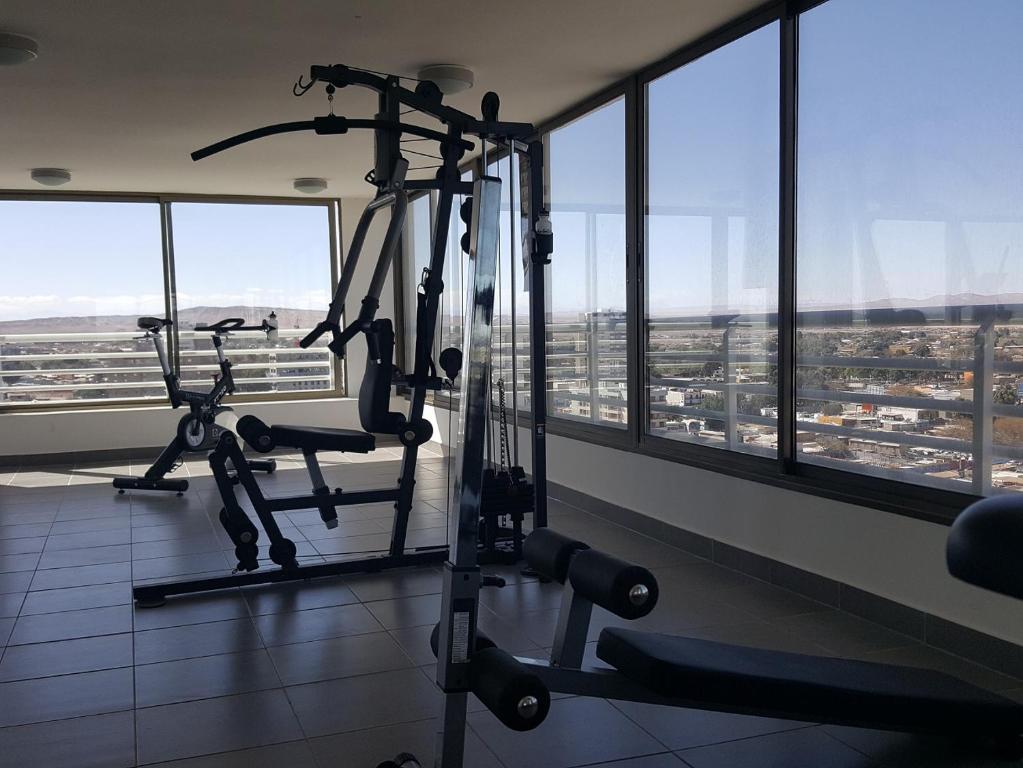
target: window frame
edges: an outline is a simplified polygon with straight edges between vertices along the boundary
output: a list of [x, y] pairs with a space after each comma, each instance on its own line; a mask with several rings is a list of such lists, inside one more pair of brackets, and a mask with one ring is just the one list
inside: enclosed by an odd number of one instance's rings
[[[330, 293], [336, 289], [341, 271], [340, 243], [341, 239], [340, 214], [341, 199], [333, 197], [303, 199], [294, 197], [190, 194], [178, 193], [134, 193], [79, 191], [69, 193], [31, 190], [0, 190], [0, 202], [11, 201], [142, 203], [156, 204], [159, 208], [164, 305], [165, 316], [175, 321], [166, 337], [168, 353], [174, 373], [180, 375], [173, 236], [173, 219], [170, 208], [173, 203], [218, 203], [237, 204], [318, 206], [327, 208], [330, 266]], [[113, 398], [97, 401], [32, 402], [20, 404], [0, 403], [0, 415], [19, 413], [166, 408], [168, 403], [166, 395], [156, 398]], [[303, 392], [255, 393], [235, 393], [230, 400], [236, 404], [344, 398], [349, 389], [347, 367], [336, 356], [332, 356], [331, 366], [334, 382], [333, 388]]]

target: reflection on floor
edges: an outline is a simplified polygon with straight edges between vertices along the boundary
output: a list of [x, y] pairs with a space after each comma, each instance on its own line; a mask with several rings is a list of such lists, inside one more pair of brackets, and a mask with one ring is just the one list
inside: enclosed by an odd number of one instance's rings
[[[118, 497], [109, 486], [110, 476], [146, 469], [142, 461], [133, 466], [89, 465], [0, 472], [0, 766], [37, 765], [115, 768], [156, 763], [197, 768], [285, 766], [367, 768], [403, 749], [431, 756], [439, 694], [433, 683], [428, 634], [439, 613], [440, 572], [431, 568], [178, 598], [160, 609], [132, 610], [131, 584], [195, 574], [223, 574], [233, 565], [231, 546], [215, 521], [220, 502], [204, 461], [188, 462], [178, 471], [190, 474], [193, 486], [183, 498], [139, 492]], [[548, 722], [529, 735], [509, 732], [477, 705], [471, 717], [468, 767], [527, 768], [615, 765], [619, 768], [710, 768], [999, 765], [989, 756], [971, 755], [954, 744], [893, 734], [563, 696], [554, 702]], [[1018, 698], [1023, 682], [919, 645], [906, 637], [691, 555], [552, 500], [551, 525], [655, 570], [663, 593], [656, 613], [638, 623], [647, 628], [767, 647], [933, 666]], [[515, 568], [501, 568], [510, 586], [484, 592], [482, 626], [500, 645], [517, 654], [542, 654], [552, 641], [558, 595], [556, 587], [521, 578]], [[387, 547], [391, 511], [386, 504], [345, 508], [339, 529], [326, 531], [315, 511], [290, 513], [282, 523], [307, 562]], [[444, 461], [434, 454], [421, 462], [410, 544], [444, 542], [447, 476]], [[397, 477], [399, 450], [385, 447], [369, 458], [336, 456], [324, 462], [329, 483], [351, 489], [388, 485]], [[307, 489], [301, 458], [284, 456], [277, 474], [260, 480], [272, 495]], [[597, 610], [594, 626], [611, 619]]]

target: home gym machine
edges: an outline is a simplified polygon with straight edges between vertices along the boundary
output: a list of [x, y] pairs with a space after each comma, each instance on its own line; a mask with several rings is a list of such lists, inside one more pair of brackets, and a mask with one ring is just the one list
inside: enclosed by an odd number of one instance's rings
[[[171, 369], [165, 344], [161, 331], [172, 324], [171, 320], [152, 317], [139, 317], [137, 327], [144, 332], [143, 339], [152, 339], [158, 357], [171, 406], [175, 409], [186, 403], [190, 411], [179, 420], [174, 437], [142, 477], [115, 477], [112, 485], [122, 495], [127, 490], [169, 491], [181, 496], [188, 487], [188, 479], [165, 477], [180, 467], [184, 453], [209, 453], [215, 448], [223, 434], [236, 428], [237, 418], [231, 408], [220, 404], [223, 398], [235, 392], [232, 365], [225, 354], [223, 337], [238, 331], [261, 331], [271, 338], [277, 331], [276, 317], [272, 314], [258, 326], [247, 326], [242, 318], [227, 318], [211, 325], [196, 325], [196, 332], [209, 332], [218, 358], [219, 374], [215, 375], [213, 387], [209, 392], [201, 393], [182, 389], [178, 378]], [[237, 459], [249, 469], [271, 473], [276, 469], [275, 459], [247, 460]], [[228, 424], [217, 424], [218, 418]]]
[[[359, 416], [364, 431], [265, 424], [252, 416], [239, 420], [238, 436], [259, 452], [282, 448], [301, 449], [312, 486], [310, 494], [273, 498], [264, 496], [253, 474], [243, 465], [235, 470], [270, 543], [268, 556], [280, 568], [257, 570], [259, 531], [238, 502], [224, 466], [242, 451], [234, 434], [224, 434], [209, 459], [225, 504], [220, 520], [233, 540], [239, 565], [233, 575], [139, 586], [133, 592], [139, 606], [161, 605], [168, 596], [262, 583], [279, 582], [444, 562], [448, 546], [406, 549], [406, 536], [412, 506], [419, 446], [430, 439], [432, 428], [423, 415], [427, 393], [444, 385], [431, 356], [437, 323], [450, 216], [455, 195], [473, 195], [473, 183], [460, 180], [459, 161], [474, 145], [466, 137], [479, 139], [485, 160], [487, 142], [519, 153], [521, 172], [529, 181], [521, 196], [523, 262], [529, 273], [531, 331], [532, 479], [534, 527], [546, 526], [546, 373], [544, 351], [544, 268], [552, 249], [549, 215], [542, 203], [543, 151], [532, 124], [498, 121], [499, 98], [490, 92], [482, 100], [482, 120], [443, 104], [441, 91], [430, 81], [420, 81], [412, 91], [400, 85], [402, 78], [339, 65], [311, 67], [309, 81], [296, 83], [292, 92], [300, 97], [317, 83], [325, 83], [331, 114], [307, 120], [268, 126], [235, 136], [193, 153], [196, 161], [253, 140], [283, 133], [312, 131], [320, 135], [338, 135], [362, 128], [375, 132], [375, 163], [365, 178], [377, 191], [358, 222], [328, 314], [300, 344], [307, 347], [326, 334], [330, 351], [344, 359], [347, 344], [360, 334], [365, 335], [369, 359], [359, 394]], [[434, 191], [437, 195], [429, 266], [423, 271], [416, 308], [417, 329], [412, 373], [397, 375], [392, 362], [394, 336], [390, 320], [376, 318], [380, 295], [399, 244], [410, 191]], [[274, 513], [315, 508], [328, 528], [338, 526], [337, 506], [392, 501], [394, 510], [389, 550], [362, 559], [299, 565], [294, 543], [282, 535]], [[395, 435], [404, 447], [397, 486], [380, 489], [348, 491], [328, 488], [315, 455], [322, 450], [368, 453], [375, 449], [375, 434]], [[368, 289], [355, 320], [342, 328], [342, 316], [362, 247], [376, 212], [389, 208], [390, 219]], [[351, 119], [333, 114], [334, 92], [350, 86], [365, 87], [378, 94], [378, 113], [372, 118]], [[438, 148], [438, 167], [433, 179], [405, 179], [410, 165], [401, 152], [406, 141], [429, 142]], [[407, 414], [388, 412], [392, 385], [403, 384], [411, 393]], [[464, 250], [478, 234], [471, 202], [463, 205], [462, 218], [470, 226], [462, 241]], [[437, 121], [445, 130], [437, 130], [401, 120], [409, 112]], [[441, 361], [457, 359], [457, 354], [445, 353]], [[418, 142], [412, 155], [426, 154]]]
[[[503, 587], [502, 580], [482, 575], [476, 557], [476, 530], [484, 465], [485, 424], [489, 416], [488, 382], [491, 357], [490, 339], [493, 305], [493, 243], [483, 237], [489, 228], [481, 224], [470, 271], [473, 295], [464, 351], [470, 366], [462, 380], [457, 469], [455, 479], [457, 514], [453, 516], [450, 557], [445, 564], [440, 620], [430, 640], [437, 658], [436, 681], [445, 694], [434, 768], [463, 767], [468, 696], [472, 692], [508, 728], [526, 732], [542, 724], [550, 708], [551, 692], [864, 728], [934, 734], [993, 748], [1018, 760], [1023, 754], [1023, 705], [948, 675], [926, 669], [761, 649], [616, 627], [602, 629], [595, 655], [611, 668], [583, 665], [593, 605], [598, 605], [624, 619], [633, 621], [649, 614], [658, 602], [658, 583], [651, 572], [545, 528], [532, 531], [523, 548], [528, 565], [564, 587], [552, 650], [548, 659], [516, 658], [501, 649], [478, 628], [480, 587]], [[1023, 579], [1018, 558], [1023, 539], [1023, 502], [1007, 497], [983, 500], [964, 512], [949, 535], [948, 566], [954, 577], [1006, 594], [1023, 598]], [[377, 768], [423, 768], [415, 756], [405, 752]], [[486, 189], [474, 197], [487, 201]]]

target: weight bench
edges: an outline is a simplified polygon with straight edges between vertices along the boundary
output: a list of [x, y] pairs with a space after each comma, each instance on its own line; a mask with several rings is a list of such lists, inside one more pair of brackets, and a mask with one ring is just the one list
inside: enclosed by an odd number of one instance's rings
[[630, 680], [682, 706], [778, 718], [883, 729], [944, 734], [987, 733], [993, 736], [1023, 733], [1023, 710], [1017, 703], [940, 672], [925, 669], [768, 650], [618, 628], [604, 628], [599, 637], [596, 655]]
[[304, 452], [333, 451], [352, 453], [369, 453], [375, 449], [375, 435], [357, 430], [317, 427], [282, 425], [269, 426], [256, 417], [249, 415], [239, 420], [238, 430], [243, 439], [256, 450], [264, 452], [276, 447], [300, 449]]
[[[657, 604], [658, 586], [651, 571], [597, 551], [549, 529], [537, 529], [525, 540], [525, 558], [531, 569], [565, 586], [551, 656], [545, 660], [510, 657], [477, 629], [469, 660], [474, 678], [477, 660], [490, 690], [471, 690], [479, 696], [510, 705], [488, 706], [509, 728], [526, 731], [542, 723], [552, 692], [809, 722], [941, 735], [994, 746], [1002, 754], [1017, 759], [1023, 754], [1023, 705], [946, 674], [927, 669], [753, 648], [706, 640], [612, 627], [601, 630], [595, 655], [614, 669], [582, 666], [593, 605], [598, 605], [622, 618], [633, 620], [648, 615]], [[491, 657], [502, 656], [496, 672]], [[522, 707], [527, 700], [541, 706]]]

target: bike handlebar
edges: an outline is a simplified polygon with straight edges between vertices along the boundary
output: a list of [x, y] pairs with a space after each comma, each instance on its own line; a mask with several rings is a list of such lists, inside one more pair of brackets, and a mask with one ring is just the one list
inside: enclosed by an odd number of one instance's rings
[[264, 319], [260, 325], [245, 325], [245, 320], [242, 318], [226, 318], [211, 324], [199, 324], [194, 327], [194, 331], [212, 333], [217, 335], [239, 331], [260, 331], [267, 333], [277, 328]]

